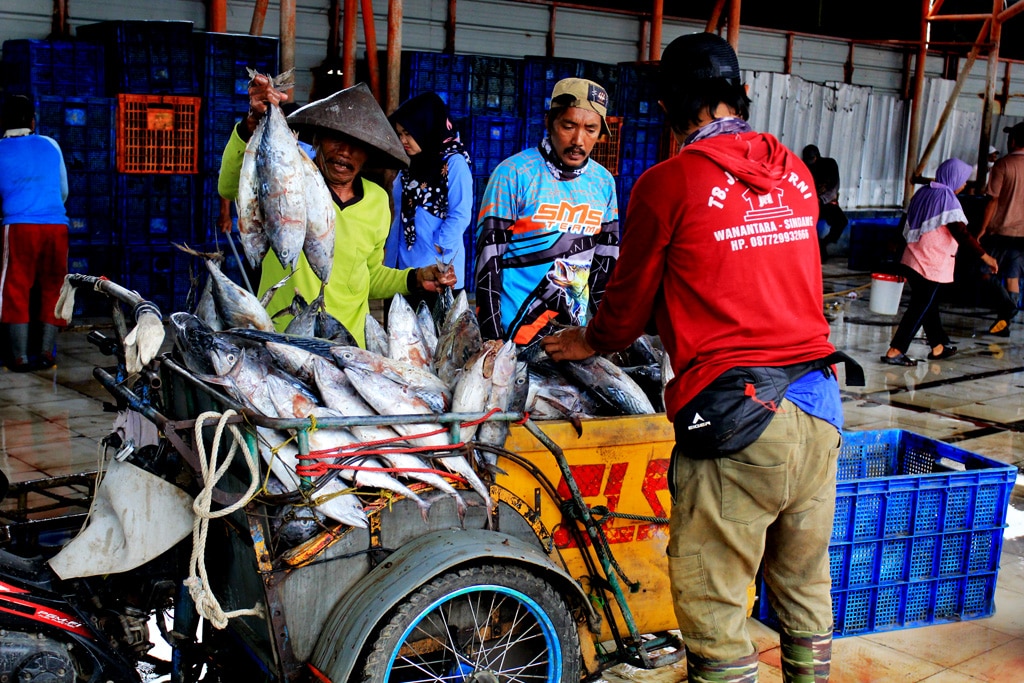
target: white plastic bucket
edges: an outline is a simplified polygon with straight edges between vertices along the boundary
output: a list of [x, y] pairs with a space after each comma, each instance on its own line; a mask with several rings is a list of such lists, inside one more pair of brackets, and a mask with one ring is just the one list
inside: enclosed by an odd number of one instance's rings
[[873, 273], [870, 293], [869, 308], [873, 313], [885, 315], [895, 315], [898, 311], [904, 285], [905, 278], [895, 275]]

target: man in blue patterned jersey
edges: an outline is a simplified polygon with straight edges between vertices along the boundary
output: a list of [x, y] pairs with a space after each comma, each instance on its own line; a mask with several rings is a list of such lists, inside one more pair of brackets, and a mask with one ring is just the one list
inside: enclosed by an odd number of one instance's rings
[[565, 325], [585, 325], [599, 302], [618, 255], [619, 236], [617, 201], [614, 180], [608, 170], [589, 157], [594, 145], [607, 130], [608, 93], [601, 85], [585, 79], [567, 78], [555, 84], [545, 122], [546, 135], [537, 147], [527, 149], [501, 162], [491, 176], [481, 201], [477, 232], [478, 256], [476, 266], [478, 317], [484, 339], [510, 339], [523, 347]]

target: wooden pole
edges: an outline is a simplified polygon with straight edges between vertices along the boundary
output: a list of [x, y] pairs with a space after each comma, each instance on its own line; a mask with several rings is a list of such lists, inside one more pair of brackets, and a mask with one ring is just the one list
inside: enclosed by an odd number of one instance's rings
[[981, 129], [978, 148], [976, 183], [978, 187], [986, 187], [988, 170], [987, 165], [988, 148], [990, 144], [992, 123], [1000, 47], [1001, 29], [1002, 24], [998, 20], [1002, 7], [1002, 0], [993, 0], [992, 23], [990, 33], [990, 40], [991, 46], [989, 51], [986, 72], [986, 82], [981, 123]]
[[403, 0], [389, 0], [388, 11], [387, 62], [387, 97], [385, 107], [385, 113], [390, 114], [399, 106], [401, 85], [400, 80], [403, 8]]
[[718, 28], [725, 5], [726, 0], [716, 0], [715, 6], [713, 8], [705, 29], [706, 32], [717, 32]]
[[445, 27], [445, 45], [444, 52], [448, 54], [455, 54], [456, 26], [457, 0], [448, 0], [448, 6], [447, 17]]
[[281, 69], [283, 73], [295, 67], [295, 34], [296, 0], [281, 0], [280, 18], [281, 64]]
[[727, 35], [727, 40], [732, 47], [734, 51], [738, 53], [739, 34], [740, 28], [741, 0], [730, 0], [730, 9], [728, 18]]
[[913, 160], [918, 158], [919, 143], [918, 139], [923, 117], [921, 101], [923, 93], [928, 40], [928, 19], [930, 7], [930, 0], [922, 0], [921, 27], [921, 37], [916, 60], [911, 103], [911, 111], [906, 172], [905, 177], [903, 203], [904, 209], [909, 202], [914, 178]]
[[661, 56], [661, 50], [663, 23], [664, 0], [654, 0], [651, 24], [651, 35], [649, 47], [649, 61], [659, 61]]
[[208, 32], [223, 33], [227, 31], [227, 0], [209, 0], [208, 15]]
[[356, 61], [357, 45], [356, 28], [357, 24], [358, 0], [344, 0], [343, 21], [342, 70], [343, 68], [342, 83], [344, 88], [353, 87], [356, 82]]
[[255, 36], [262, 36], [264, 24], [268, 7], [269, 0], [257, 0], [254, 6], [249, 34]]
[[372, 0], [362, 0], [361, 11], [363, 20], [364, 40], [366, 47], [366, 57], [371, 91], [377, 102], [381, 102], [380, 75]]

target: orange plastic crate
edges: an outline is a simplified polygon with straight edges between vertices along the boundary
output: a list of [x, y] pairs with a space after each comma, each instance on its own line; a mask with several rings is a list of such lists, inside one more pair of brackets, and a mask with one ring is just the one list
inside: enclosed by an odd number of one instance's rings
[[607, 169], [613, 176], [618, 175], [621, 145], [621, 139], [620, 132], [623, 121], [622, 117], [605, 117], [609, 130], [609, 135], [600, 139], [594, 146], [591, 153], [591, 157]]
[[190, 174], [198, 172], [199, 114], [201, 98], [197, 97], [138, 94], [119, 94], [117, 117], [117, 168], [120, 173]]

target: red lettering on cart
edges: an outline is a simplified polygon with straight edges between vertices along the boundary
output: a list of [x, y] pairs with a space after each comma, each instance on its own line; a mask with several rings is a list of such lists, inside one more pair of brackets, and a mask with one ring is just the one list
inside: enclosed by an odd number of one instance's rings
[[[593, 464], [569, 466], [584, 499], [599, 498], [587, 504], [606, 506], [610, 513], [618, 511], [629, 463], [621, 462], [609, 465]], [[638, 511], [634, 513], [666, 518], [668, 513], [658, 496], [659, 492], [667, 490], [668, 459], [656, 459], [648, 461], [640, 492], [650, 507], [650, 511]], [[647, 540], [663, 536], [666, 525], [651, 523], [622, 523], [627, 520], [612, 520], [602, 526], [605, 534], [610, 544], [616, 544]], [[554, 530], [553, 537], [556, 547], [563, 548], [576, 547], [577, 542], [566, 526], [560, 526]], [[564, 478], [558, 484], [558, 494], [564, 498], [571, 497]], [[585, 542], [589, 544], [590, 540], [584, 537]]]

